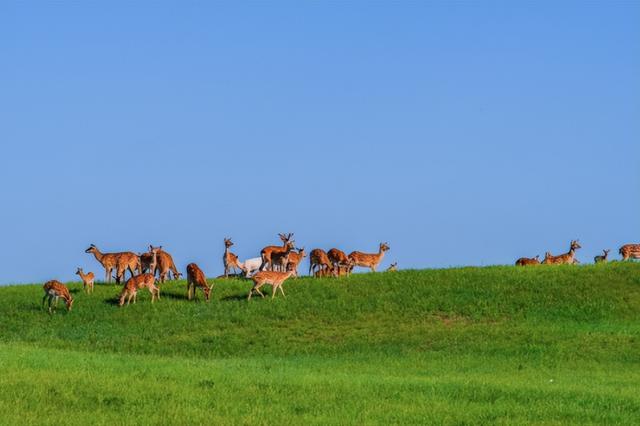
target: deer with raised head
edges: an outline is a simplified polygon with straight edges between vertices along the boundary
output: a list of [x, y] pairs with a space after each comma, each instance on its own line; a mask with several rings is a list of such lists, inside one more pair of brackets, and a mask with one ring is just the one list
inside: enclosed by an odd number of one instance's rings
[[540, 264], [539, 255], [537, 255], [533, 258], [531, 258], [523, 257], [518, 259], [515, 263], [516, 266], [536, 265]]
[[282, 246], [267, 246], [261, 250], [261, 256], [262, 262], [260, 267], [260, 271], [263, 271], [268, 265], [270, 270], [274, 270], [274, 266], [272, 262], [272, 258], [275, 252], [276, 256], [277, 256], [282, 254], [293, 249], [295, 243], [290, 239], [294, 236], [293, 232], [288, 234], [278, 234], [283, 244]]
[[206, 277], [203, 271], [194, 263], [190, 263], [187, 267], [187, 296], [190, 301], [195, 296], [197, 287], [198, 288], [202, 289], [207, 303], [210, 299], [210, 294], [213, 287], [212, 283], [210, 287], [207, 283]]
[[544, 260], [543, 261], [544, 264], [574, 264], [575, 255], [575, 251], [581, 248], [577, 240], [572, 240], [570, 246], [570, 250], [566, 253], [557, 256], [553, 256], [550, 252], [547, 252]]
[[594, 263], [607, 263], [608, 261], [608, 254], [610, 251], [610, 249], [605, 249], [607, 250], [603, 250], [603, 255], [598, 255], [594, 257]]
[[60, 282], [56, 280], [51, 280], [46, 282], [43, 286], [44, 292], [44, 296], [42, 300], [42, 307], [48, 298], [48, 308], [50, 315], [52, 312], [52, 302], [55, 298], [55, 307], [57, 308], [58, 301], [61, 297], [63, 299], [69, 312], [72, 308], [72, 306], [74, 301], [68, 289], [65, 285]]
[[92, 253], [96, 259], [105, 269], [106, 276], [105, 280], [107, 283], [111, 283], [112, 271], [115, 267], [116, 269], [118, 257], [121, 253], [103, 253], [92, 243], [85, 251], [85, 253]]
[[271, 253], [271, 258], [270, 263], [272, 271], [285, 272], [287, 268], [291, 255], [294, 254], [294, 241], [288, 242], [284, 251], [275, 251]]
[[352, 259], [355, 266], [366, 267], [370, 268], [372, 272], [376, 272], [376, 268], [382, 260], [386, 251], [388, 251], [390, 248], [387, 243], [380, 243], [379, 248], [379, 252], [375, 254], [363, 253], [364, 252], [355, 251], [349, 254], [348, 258]]
[[93, 272], [90, 272], [86, 274], [84, 273], [82, 268], [78, 267], [75, 275], [79, 275], [83, 283], [83, 288], [86, 293], [92, 293], [94, 289], [94, 279], [95, 277]]
[[396, 272], [397, 270], [397, 262], [394, 262], [388, 267], [386, 271], [389, 272]]
[[282, 287], [283, 282], [295, 273], [292, 271], [285, 272], [265, 271], [260, 271], [250, 278], [254, 283], [249, 293], [247, 299], [250, 300], [253, 293], [255, 290], [263, 299], [265, 296], [259, 289], [264, 285], [272, 285], [272, 299], [274, 298], [277, 291], [279, 289], [283, 296], [286, 297]]
[[344, 252], [336, 248], [332, 248], [327, 252], [327, 256], [329, 260], [335, 269], [337, 269], [339, 277], [343, 275], [342, 270], [346, 271], [346, 275], [349, 276], [352, 270], [355, 265], [354, 261], [347, 256]]
[[295, 277], [298, 277], [298, 267], [301, 262], [306, 256], [305, 248], [303, 247], [296, 250], [298, 251], [296, 252], [293, 251], [289, 253], [288, 260], [286, 267], [286, 271], [293, 271]]
[[233, 268], [234, 273], [237, 273], [237, 269], [240, 269], [238, 256], [229, 251], [230, 247], [234, 245], [230, 238], [224, 238], [225, 251], [223, 256], [224, 274], [225, 277], [228, 276], [229, 271]]
[[333, 271], [333, 266], [327, 254], [324, 250], [317, 248], [310, 251], [309, 255], [310, 261], [309, 271], [309, 275], [317, 276], [315, 274], [316, 268], [322, 269], [326, 268]]
[[127, 305], [129, 305], [132, 298], [134, 303], [136, 303], [138, 290], [144, 288], [148, 289], [152, 296], [151, 302], [153, 303], [156, 299], [159, 299], [159, 289], [156, 285], [156, 279], [154, 275], [150, 273], [145, 273], [131, 277], [124, 285], [119, 298], [119, 306], [122, 307], [126, 301]]
[[619, 250], [619, 254], [622, 256], [622, 260], [625, 261], [629, 259], [640, 259], [640, 244], [627, 244], [622, 246]]

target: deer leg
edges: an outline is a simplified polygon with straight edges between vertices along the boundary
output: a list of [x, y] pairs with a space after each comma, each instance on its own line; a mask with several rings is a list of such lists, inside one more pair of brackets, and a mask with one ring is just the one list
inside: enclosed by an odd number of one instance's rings
[[105, 268], [106, 275], [106, 279], [105, 279], [107, 283], [110, 283], [111, 281], [111, 268]]
[[46, 298], [47, 300], [48, 295], [46, 292], [44, 296], [43, 297], [42, 302], [42, 306], [43, 308], [46, 302]]
[[283, 290], [283, 286], [281, 285], [277, 288], [279, 288], [284, 298], [285, 296], [286, 298], [286, 296]]

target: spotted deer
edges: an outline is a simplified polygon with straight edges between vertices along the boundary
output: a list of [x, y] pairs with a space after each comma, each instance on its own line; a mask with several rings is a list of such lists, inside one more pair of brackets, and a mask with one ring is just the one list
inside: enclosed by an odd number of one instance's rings
[[603, 255], [598, 255], [594, 257], [594, 263], [607, 263], [608, 261], [608, 254], [610, 251], [610, 249], [605, 249], [607, 250], [603, 250]]
[[542, 263], [547, 264], [574, 264], [575, 256], [575, 251], [581, 248], [577, 240], [572, 240], [570, 245], [570, 249], [567, 253], [556, 256], [551, 255], [551, 253], [547, 251], [545, 258]]
[[372, 272], [376, 272], [376, 268], [382, 260], [386, 251], [388, 251], [390, 248], [387, 243], [380, 243], [379, 248], [379, 252], [376, 254], [371, 254], [355, 251], [349, 254], [349, 258], [352, 259], [355, 266], [365, 267], [369, 267]]
[[261, 250], [261, 256], [262, 262], [260, 267], [260, 271], [263, 271], [268, 265], [270, 270], [273, 270], [274, 266], [272, 263], [272, 257], [274, 253], [281, 254], [287, 251], [293, 249], [295, 243], [290, 239], [294, 236], [293, 232], [288, 234], [278, 234], [283, 244], [282, 246], [267, 246]]
[[259, 289], [264, 285], [272, 285], [272, 300], [279, 289], [283, 296], [286, 297], [282, 287], [284, 281], [293, 275], [294, 271], [283, 272], [269, 271], [260, 271], [250, 278], [254, 283], [246, 299], [250, 300], [254, 291], [264, 298], [265, 296]]
[[127, 305], [129, 305], [132, 298], [134, 303], [136, 303], [138, 290], [144, 288], [148, 289], [152, 296], [151, 302], [153, 303], [156, 299], [159, 299], [159, 289], [156, 285], [156, 280], [154, 275], [150, 273], [145, 273], [131, 277], [125, 284], [119, 298], [119, 306], [122, 307], [126, 301]]
[[394, 262], [388, 267], [386, 271], [389, 272], [393, 272], [397, 271], [397, 262]]
[[316, 268], [322, 269], [326, 268], [332, 271], [333, 266], [327, 254], [324, 250], [317, 248], [311, 251], [309, 257], [310, 258], [309, 275], [317, 276], [315, 274]]
[[225, 251], [223, 257], [224, 273], [225, 277], [226, 277], [232, 268], [235, 274], [237, 273], [237, 269], [241, 269], [239, 263], [239, 258], [228, 249], [235, 244], [231, 240], [231, 238], [224, 238]]
[[619, 254], [622, 256], [622, 260], [625, 261], [629, 259], [640, 259], [640, 244], [627, 244], [622, 246], [619, 250]]
[[83, 288], [86, 293], [92, 293], [94, 289], [94, 279], [95, 277], [93, 272], [90, 272], [86, 274], [84, 273], [82, 268], [78, 267], [76, 273], [81, 279], [83, 283]]
[[42, 304], [43, 308], [47, 298], [48, 300], [48, 308], [50, 315], [52, 312], [52, 301], [55, 299], [54, 307], [58, 308], [57, 307], [58, 301], [61, 297], [63, 299], [69, 312], [72, 308], [74, 300], [69, 291], [67, 287], [62, 283], [56, 280], [51, 280], [46, 282], [43, 286], [44, 292], [44, 296], [42, 300]]
[[85, 253], [92, 253], [98, 262], [105, 268], [105, 272], [106, 276], [105, 281], [111, 283], [112, 271], [116, 267], [118, 258], [121, 253], [103, 253], [93, 244], [91, 244], [90, 247], [85, 250]]
[[344, 252], [336, 248], [331, 248], [327, 253], [328, 258], [334, 268], [336, 268], [338, 272], [338, 275], [342, 275], [341, 271], [345, 269], [345, 275], [349, 276], [355, 264], [353, 260], [347, 256]]
[[207, 285], [206, 277], [202, 270], [194, 263], [190, 263], [187, 267], [187, 296], [188, 300], [192, 300], [196, 293], [196, 288], [201, 288], [204, 294], [207, 303], [210, 299], [210, 293], [213, 287], [213, 283], [211, 286]]
[[537, 255], [533, 258], [521, 257], [515, 263], [516, 267], [517, 266], [537, 265], [540, 264], [539, 255]]
[[292, 251], [289, 254], [288, 262], [286, 266], [286, 271], [293, 271], [295, 277], [298, 277], [298, 267], [301, 262], [306, 256], [305, 248], [304, 247], [297, 249], [297, 252]]
[[288, 242], [285, 251], [276, 251], [272, 252], [270, 262], [272, 267], [271, 270], [280, 272], [284, 272], [286, 271], [292, 254], [294, 254], [294, 242]]

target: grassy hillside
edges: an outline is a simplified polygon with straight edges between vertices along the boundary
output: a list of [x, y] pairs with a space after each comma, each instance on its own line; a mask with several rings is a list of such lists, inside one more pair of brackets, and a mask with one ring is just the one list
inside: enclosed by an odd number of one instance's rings
[[236, 280], [216, 282], [211, 303], [187, 302], [184, 281], [165, 284], [160, 302], [151, 305], [149, 293], [140, 293], [137, 304], [122, 308], [115, 306], [119, 286], [97, 285], [93, 295], [83, 295], [80, 284], [70, 284], [76, 298], [73, 311], [49, 315], [39, 306], [43, 292], [40, 285], [0, 287], [0, 413], [0, 423], [162, 423], [292, 424], [487, 423], [640, 423], [640, 264], [614, 263], [606, 265], [570, 266], [467, 268], [356, 275], [342, 280], [301, 278], [285, 283], [286, 298], [245, 300], [250, 283]]

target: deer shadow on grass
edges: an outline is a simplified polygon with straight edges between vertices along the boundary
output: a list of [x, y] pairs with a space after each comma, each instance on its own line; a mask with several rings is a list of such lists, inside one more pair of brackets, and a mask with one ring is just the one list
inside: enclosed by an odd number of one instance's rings
[[171, 292], [172, 293], [166, 292], [168, 293], [161, 292], [160, 296], [163, 298], [171, 299], [176, 300], [188, 300], [188, 298], [186, 294], [179, 293], [175, 293]]
[[232, 295], [229, 295], [221, 298], [220, 300], [224, 302], [231, 301], [243, 301], [247, 299], [247, 295], [245, 294], [236, 294]]

